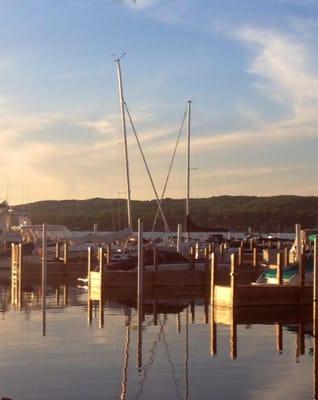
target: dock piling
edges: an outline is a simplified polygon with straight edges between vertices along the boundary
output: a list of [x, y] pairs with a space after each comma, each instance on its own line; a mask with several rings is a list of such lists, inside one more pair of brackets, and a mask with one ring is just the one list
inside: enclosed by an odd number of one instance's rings
[[233, 307], [235, 304], [236, 295], [237, 279], [237, 256], [234, 252], [232, 255], [231, 253], [231, 270], [230, 274], [231, 282], [231, 303]]
[[313, 335], [316, 339], [318, 336], [318, 317], [317, 313], [318, 309], [318, 239], [316, 238], [315, 237], [314, 244], [314, 255], [313, 282]]
[[47, 265], [47, 227], [45, 223], [43, 223], [42, 228], [42, 336], [46, 336], [46, 285]]
[[278, 252], [277, 255], [277, 283], [278, 285], [282, 285], [283, 283], [283, 258], [281, 252]]
[[137, 368], [140, 370], [142, 366], [142, 333], [143, 311], [143, 253], [143, 221], [140, 217], [138, 220], [138, 253], [137, 276], [137, 303], [138, 321], [137, 344]]
[[181, 243], [182, 237], [181, 239], [182, 231], [182, 225], [180, 222], [177, 227], [177, 252], [180, 253], [181, 251]]

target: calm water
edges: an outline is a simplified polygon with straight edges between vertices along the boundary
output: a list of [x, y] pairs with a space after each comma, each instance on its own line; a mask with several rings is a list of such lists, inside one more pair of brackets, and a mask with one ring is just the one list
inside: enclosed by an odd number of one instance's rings
[[[283, 325], [283, 353], [277, 351], [276, 325], [242, 324], [237, 325], [237, 359], [231, 359], [236, 340], [230, 340], [230, 326], [217, 323], [217, 356], [211, 357], [211, 324], [206, 322], [211, 316], [203, 297], [197, 297], [195, 302], [179, 295], [177, 301], [155, 299], [145, 300], [144, 310], [145, 314], [142, 330], [138, 330], [134, 296], [114, 292], [105, 300], [104, 321], [100, 321], [98, 302], [91, 302], [91, 322], [88, 311], [87, 293], [81, 289], [68, 287], [64, 297], [63, 286], [58, 291], [51, 289], [48, 298], [48, 309], [46, 315], [46, 336], [42, 336], [42, 318], [40, 290], [35, 288], [24, 294], [24, 302], [21, 311], [9, 304], [10, 287], [1, 286], [0, 358], [0, 395], [15, 399], [52, 399], [56, 400], [107, 399], [275, 399], [313, 399], [313, 343], [310, 335], [311, 325], [304, 316], [302, 325]], [[299, 355], [302, 351], [301, 336], [296, 334], [300, 327], [305, 332], [304, 355]], [[231, 314], [222, 313], [218, 318], [231, 319]], [[157, 318], [153, 314], [154, 309], [158, 311]]]

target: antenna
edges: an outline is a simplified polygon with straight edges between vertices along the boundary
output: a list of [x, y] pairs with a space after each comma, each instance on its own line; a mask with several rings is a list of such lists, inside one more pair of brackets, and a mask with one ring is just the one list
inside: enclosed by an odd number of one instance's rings
[[113, 53], [112, 56], [114, 58], [114, 62], [119, 62], [125, 57], [126, 53], [127, 52], [123, 52], [119, 57], [117, 57], [117, 53]]

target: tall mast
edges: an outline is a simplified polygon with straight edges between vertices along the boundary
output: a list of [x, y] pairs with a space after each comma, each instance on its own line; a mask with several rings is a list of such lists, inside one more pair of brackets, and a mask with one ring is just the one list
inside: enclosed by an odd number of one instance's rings
[[190, 208], [189, 204], [190, 198], [190, 151], [191, 131], [191, 105], [192, 101], [190, 100], [188, 101], [187, 118], [187, 186], [186, 191], [187, 189], [186, 206], [186, 224], [187, 238], [189, 241], [189, 233], [188, 224], [190, 213]]
[[124, 141], [125, 163], [126, 174], [127, 192], [127, 205], [128, 227], [132, 231], [132, 226], [131, 203], [131, 192], [130, 185], [129, 162], [128, 158], [127, 137], [126, 131], [125, 108], [125, 103], [123, 93], [122, 75], [121, 73], [120, 58], [115, 60], [117, 69], [118, 87], [119, 87], [120, 105], [121, 110], [122, 128]]

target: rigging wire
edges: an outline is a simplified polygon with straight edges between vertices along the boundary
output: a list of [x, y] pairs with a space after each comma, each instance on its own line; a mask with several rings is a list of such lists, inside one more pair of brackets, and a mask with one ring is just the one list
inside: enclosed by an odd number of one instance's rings
[[164, 222], [165, 227], [165, 231], [171, 233], [171, 231], [165, 216], [162, 209], [161, 205], [156, 188], [155, 187], [149, 167], [147, 162], [140, 142], [133, 122], [126, 102], [124, 104], [129, 120], [131, 126], [135, 137], [142, 157], [146, 168], [147, 173], [151, 183], [152, 188], [156, 198], [157, 204]]
[[[176, 142], [170, 162], [168, 172], [160, 200], [160, 206], [162, 202], [167, 188], [167, 187], [171, 173], [175, 158], [177, 149], [184, 126], [185, 121], [187, 113], [187, 109], [186, 109], [183, 116], [180, 129], [177, 138]], [[151, 238], [153, 235], [154, 231], [157, 221], [159, 214], [159, 208], [158, 206], [157, 210], [153, 223], [151, 233]]]

